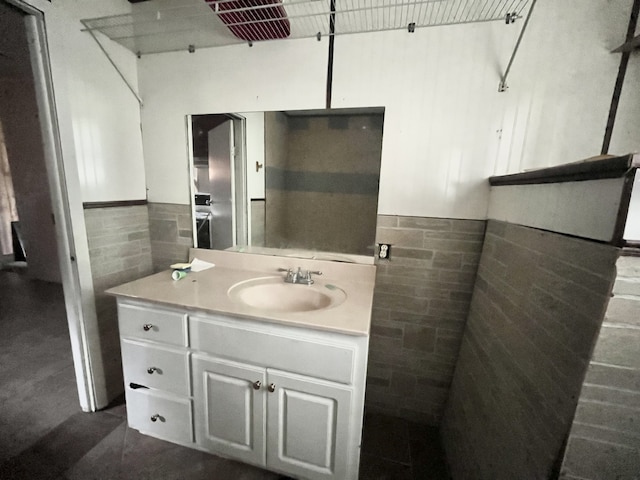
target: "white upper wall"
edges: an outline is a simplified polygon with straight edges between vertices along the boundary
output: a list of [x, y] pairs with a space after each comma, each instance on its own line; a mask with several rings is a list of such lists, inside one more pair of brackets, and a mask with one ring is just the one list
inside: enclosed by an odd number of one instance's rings
[[[537, 4], [508, 81], [509, 88], [507, 105], [504, 114], [502, 138], [496, 165], [496, 174], [551, 166], [579, 160], [600, 154], [616, 78], [621, 56], [609, 52], [624, 42], [633, 0], [565, 0], [561, 1], [541, 0]], [[640, 77], [631, 73], [625, 81], [627, 97], [622, 100], [609, 153], [623, 154], [640, 149], [640, 91], [637, 87]]]
[[[524, 20], [508, 27], [503, 22], [420, 29], [412, 34], [402, 31], [336, 37], [332, 107], [386, 106], [382, 160], [379, 213], [386, 214], [485, 219], [488, 201], [487, 176], [570, 162], [599, 154], [620, 57], [608, 51], [623, 42], [632, 0], [539, 0], [508, 80], [509, 92], [497, 93], [497, 87]], [[140, 89], [145, 103], [142, 119], [149, 201], [189, 204], [187, 145], [185, 118], [186, 114], [324, 108], [328, 42], [313, 40], [256, 43], [251, 49], [247, 45], [144, 56], [139, 62]], [[640, 112], [637, 89], [629, 88], [629, 78], [624, 93], [628, 96], [616, 129], [627, 129], [627, 135], [616, 130], [611, 151], [639, 150]]]
[[[485, 218], [488, 194], [486, 177], [575, 161], [600, 153], [620, 56], [609, 51], [624, 41], [632, 0], [568, 0], [560, 2], [539, 0], [507, 81], [509, 88], [506, 93], [497, 93], [500, 76], [511, 56], [523, 19], [514, 27], [500, 23], [452, 26], [419, 30], [414, 34], [400, 32], [337, 38], [333, 96], [334, 106], [381, 105], [386, 106], [379, 213], [390, 214]], [[640, 93], [636, 87], [640, 82], [640, 63], [636, 54], [636, 63], [629, 68], [610, 152], [622, 154], [640, 149]]]
[[[146, 199], [143, 156], [140, 129], [140, 112], [138, 102], [88, 32], [83, 32], [79, 19], [125, 13], [130, 11], [130, 4], [125, 0], [113, 0], [106, 2], [98, 0], [57, 0], [51, 3], [39, 0], [29, 0], [31, 4], [44, 12], [63, 151], [66, 163], [73, 162], [77, 165], [82, 201], [86, 202]], [[105, 44], [111, 56], [130, 82], [137, 87], [137, 67], [135, 54], [106, 39]]]
[[486, 180], [494, 171], [493, 159], [497, 145], [505, 96], [496, 90], [499, 82], [498, 63], [507, 60], [519, 29], [499, 22], [418, 29], [413, 35], [403, 31], [336, 37], [333, 107], [384, 105], [385, 111], [379, 201], [379, 214], [468, 218], [485, 218], [488, 199]]
[[188, 157], [186, 115], [197, 114], [266, 111], [271, 110], [324, 108], [327, 43], [309, 39], [303, 40], [255, 43], [253, 47], [242, 45], [219, 48], [200, 49], [193, 53], [177, 52], [143, 56], [139, 62], [139, 81], [144, 103], [142, 111], [144, 148], [149, 201], [185, 204], [189, 203]]
[[[610, 152], [626, 153], [631, 152], [635, 153], [640, 152], [640, 93], [640, 51], [636, 49], [635, 51], [631, 53], [630, 60], [628, 64], [615, 122], [611, 143]], [[640, 24], [639, 22], [635, 35], [640, 35]], [[613, 56], [619, 61], [622, 54], [618, 53]], [[622, 43], [624, 38], [619, 38], [615, 47]]]

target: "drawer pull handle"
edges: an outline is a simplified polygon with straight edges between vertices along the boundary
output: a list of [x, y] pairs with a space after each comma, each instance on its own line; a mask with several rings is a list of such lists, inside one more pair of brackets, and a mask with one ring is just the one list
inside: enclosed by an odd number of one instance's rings
[[153, 327], [153, 325], [151, 324], [144, 324], [143, 326], [143, 330], [146, 331], [150, 331]]
[[162, 416], [158, 414], [154, 414], [154, 415], [150, 417], [150, 419], [152, 422], [156, 422], [157, 420], [164, 421], [163, 417]]
[[150, 374], [152, 374], [157, 371], [159, 370], [155, 367], [150, 367], [147, 369], [147, 373]]
[[260, 389], [262, 385], [261, 381], [255, 381], [253, 384], [253, 388], [256, 390], [258, 390]]
[[268, 387], [268, 391], [272, 393], [275, 391], [276, 387], [277, 386], [273, 383], [270, 383]]

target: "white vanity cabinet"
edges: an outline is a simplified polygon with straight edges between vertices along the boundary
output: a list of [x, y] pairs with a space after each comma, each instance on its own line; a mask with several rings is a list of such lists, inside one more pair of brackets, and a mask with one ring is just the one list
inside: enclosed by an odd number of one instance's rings
[[187, 348], [187, 317], [185, 313], [175, 310], [157, 308], [147, 305], [140, 305], [118, 302], [118, 310], [128, 421], [130, 426], [144, 433], [177, 443], [186, 444], [193, 442], [193, 413], [190, 381], [189, 352]]
[[[129, 425], [144, 433], [304, 479], [358, 479], [368, 337], [317, 330], [203, 312], [181, 311], [152, 304], [119, 298], [118, 302]], [[132, 384], [148, 387], [132, 389]]]

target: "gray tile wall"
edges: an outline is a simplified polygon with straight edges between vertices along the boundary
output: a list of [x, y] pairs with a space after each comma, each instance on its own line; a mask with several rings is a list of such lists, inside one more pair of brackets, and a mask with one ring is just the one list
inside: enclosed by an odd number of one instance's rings
[[115, 299], [103, 293], [108, 288], [140, 278], [152, 273], [149, 221], [146, 205], [136, 206], [89, 209], [84, 211], [94, 288], [96, 309], [100, 333], [102, 355], [105, 371], [107, 390], [109, 398], [115, 398], [123, 389], [119, 337]]
[[251, 230], [251, 246], [265, 247], [265, 200], [251, 200], [251, 216], [250, 220]]
[[551, 478], [558, 467], [564, 441], [567, 437], [592, 349], [603, 319], [615, 275], [615, 263], [620, 250], [613, 247], [535, 229], [489, 220], [476, 283], [457, 365], [441, 429], [448, 460], [454, 479], [499, 480]]
[[617, 276], [613, 291], [614, 296], [610, 301], [582, 389], [570, 435], [560, 478], [568, 480], [629, 479], [640, 479], [640, 257], [622, 256], [617, 263]]
[[149, 224], [153, 265], [153, 270], [156, 272], [168, 269], [172, 263], [188, 261], [189, 248], [193, 246], [192, 222], [191, 205], [156, 203], [149, 202], [148, 206], [149, 216]]
[[352, 115], [336, 117], [323, 116], [313, 117], [290, 117], [279, 114], [266, 114], [265, 119], [265, 134], [268, 144], [266, 160], [266, 215], [269, 220], [266, 225], [265, 246], [277, 248], [299, 248], [373, 256], [371, 241], [375, 233], [383, 119], [383, 115]]
[[393, 216], [378, 216], [376, 243], [392, 243], [390, 260], [378, 260], [372, 320], [366, 399], [366, 409], [435, 425], [439, 424], [448, 394], [471, 298], [484, 235], [486, 221]]

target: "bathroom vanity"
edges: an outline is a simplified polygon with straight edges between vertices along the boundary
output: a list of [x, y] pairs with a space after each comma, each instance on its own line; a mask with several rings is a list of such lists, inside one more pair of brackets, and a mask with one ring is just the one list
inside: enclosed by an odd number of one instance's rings
[[[357, 479], [359, 463], [370, 319], [375, 272], [375, 266], [195, 249], [191, 254], [216, 266], [172, 281], [170, 270], [108, 290], [117, 297], [128, 420], [130, 427], [149, 435], [300, 478], [317, 479]], [[284, 283], [285, 277], [298, 268], [301, 272], [320, 271], [311, 284]]]

